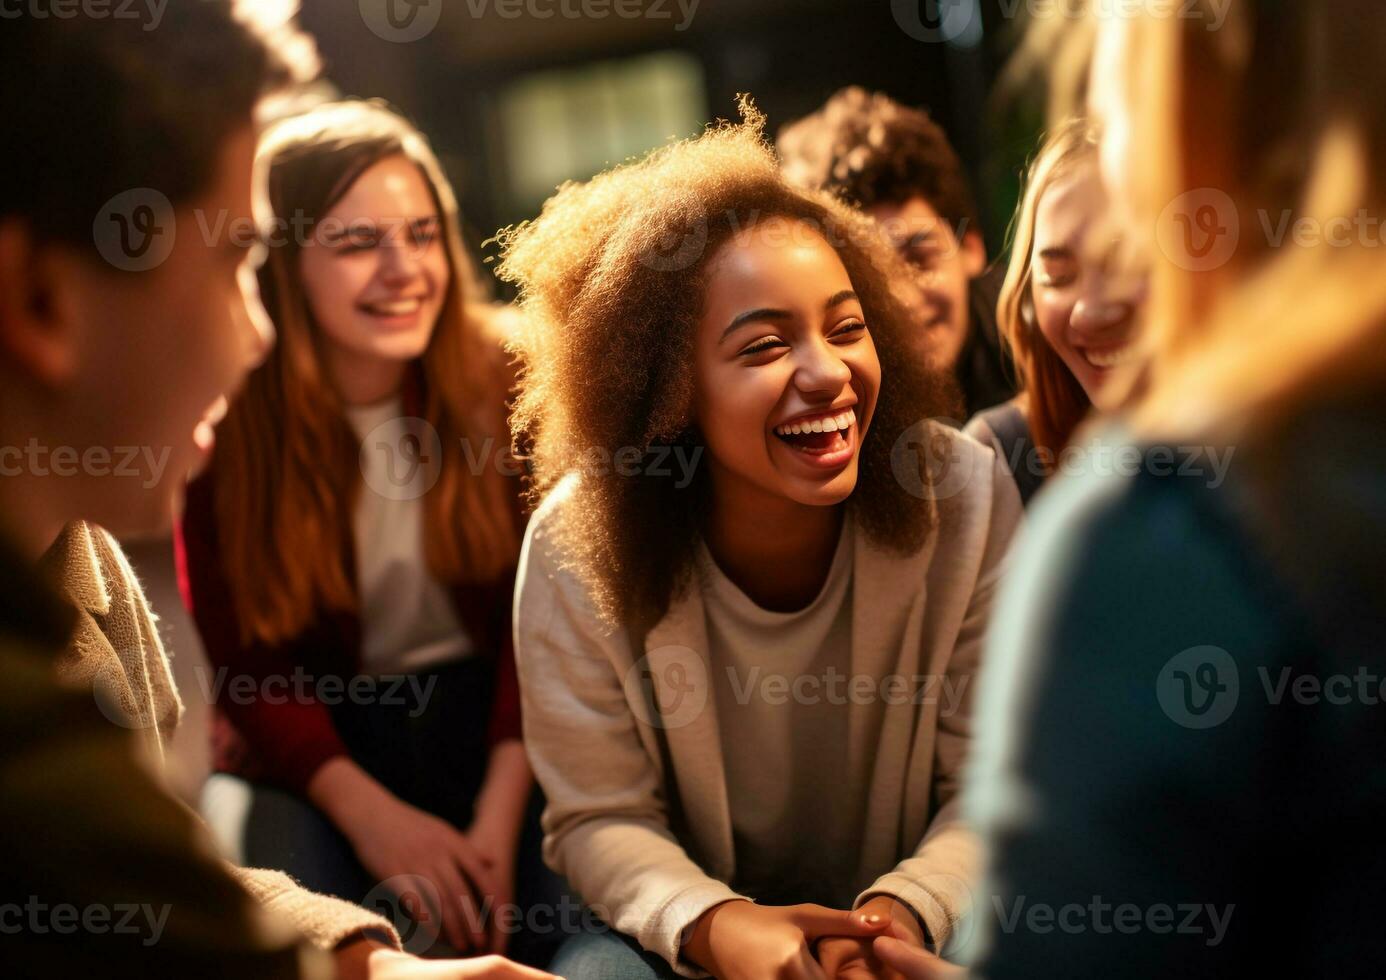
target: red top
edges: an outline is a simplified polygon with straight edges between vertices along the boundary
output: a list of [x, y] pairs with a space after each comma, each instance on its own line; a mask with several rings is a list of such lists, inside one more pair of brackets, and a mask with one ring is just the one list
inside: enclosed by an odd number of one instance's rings
[[[258, 686], [267, 678], [294, 678], [296, 669], [314, 677], [332, 675], [355, 676], [360, 670], [361, 626], [355, 613], [324, 613], [297, 636], [280, 643], [242, 642], [231, 593], [223, 572], [215, 515], [213, 471], [211, 467], [188, 487], [185, 513], [175, 536], [177, 570], [183, 598], [195, 621], [210, 665], [223, 676], [214, 680], [213, 749], [215, 770], [281, 786], [302, 794], [316, 770], [333, 757], [350, 754], [338, 734], [326, 704], [297, 696], [239, 698], [225, 696], [237, 677], [251, 677]], [[495, 688], [487, 744], [521, 737], [519, 695], [510, 630], [513, 572], [502, 581], [453, 587], [450, 591], [459, 619], [481, 656], [491, 652], [496, 657]]]

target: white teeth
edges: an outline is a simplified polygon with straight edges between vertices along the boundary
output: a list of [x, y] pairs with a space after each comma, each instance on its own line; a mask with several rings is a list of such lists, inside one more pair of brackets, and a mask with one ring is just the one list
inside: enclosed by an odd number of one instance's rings
[[854, 422], [855, 417], [853, 412], [849, 409], [835, 416], [777, 426], [774, 431], [778, 434], [783, 435], [844, 431], [850, 428]]
[[1107, 368], [1114, 367], [1129, 361], [1136, 350], [1136, 344], [1129, 344], [1122, 347], [1104, 351], [1098, 351], [1088, 350], [1084, 352], [1084, 357], [1094, 366], [1100, 368]]
[[415, 298], [413, 299], [384, 303], [371, 304], [366, 307], [373, 314], [388, 316], [400, 316], [413, 314], [419, 310], [422, 304], [421, 299]]

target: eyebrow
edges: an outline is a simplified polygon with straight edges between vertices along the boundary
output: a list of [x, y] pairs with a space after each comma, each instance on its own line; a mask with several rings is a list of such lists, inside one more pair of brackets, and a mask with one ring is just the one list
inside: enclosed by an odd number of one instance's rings
[[[781, 321], [792, 319], [793, 315], [790, 311], [778, 308], [759, 308], [740, 313], [724, 330], [719, 339], [719, 343], [724, 340], [737, 329], [749, 322], [766, 320]], [[825, 312], [845, 302], [858, 299], [858, 295], [852, 289], [846, 289], [834, 294], [823, 304]]]
[[929, 244], [935, 241], [938, 237], [938, 233], [933, 229], [925, 229], [916, 232], [904, 241], [900, 247], [905, 248], [912, 248], [920, 245]]

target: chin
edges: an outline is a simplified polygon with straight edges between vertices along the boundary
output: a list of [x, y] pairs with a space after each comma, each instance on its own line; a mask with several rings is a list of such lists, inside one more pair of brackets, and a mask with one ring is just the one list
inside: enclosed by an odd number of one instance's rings
[[784, 489], [784, 495], [798, 503], [810, 506], [830, 507], [840, 504], [847, 500], [856, 489], [857, 481], [857, 465], [855, 459], [849, 466], [829, 479], [819, 483], [811, 483], [801, 480], [787, 481], [788, 485]]

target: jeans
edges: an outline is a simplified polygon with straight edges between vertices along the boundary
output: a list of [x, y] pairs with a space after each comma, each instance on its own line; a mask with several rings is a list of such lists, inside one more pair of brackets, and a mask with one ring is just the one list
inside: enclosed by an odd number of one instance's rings
[[633, 938], [611, 929], [585, 931], [567, 938], [553, 959], [548, 971], [568, 980], [675, 980], [679, 977], [662, 957], [644, 950]]

